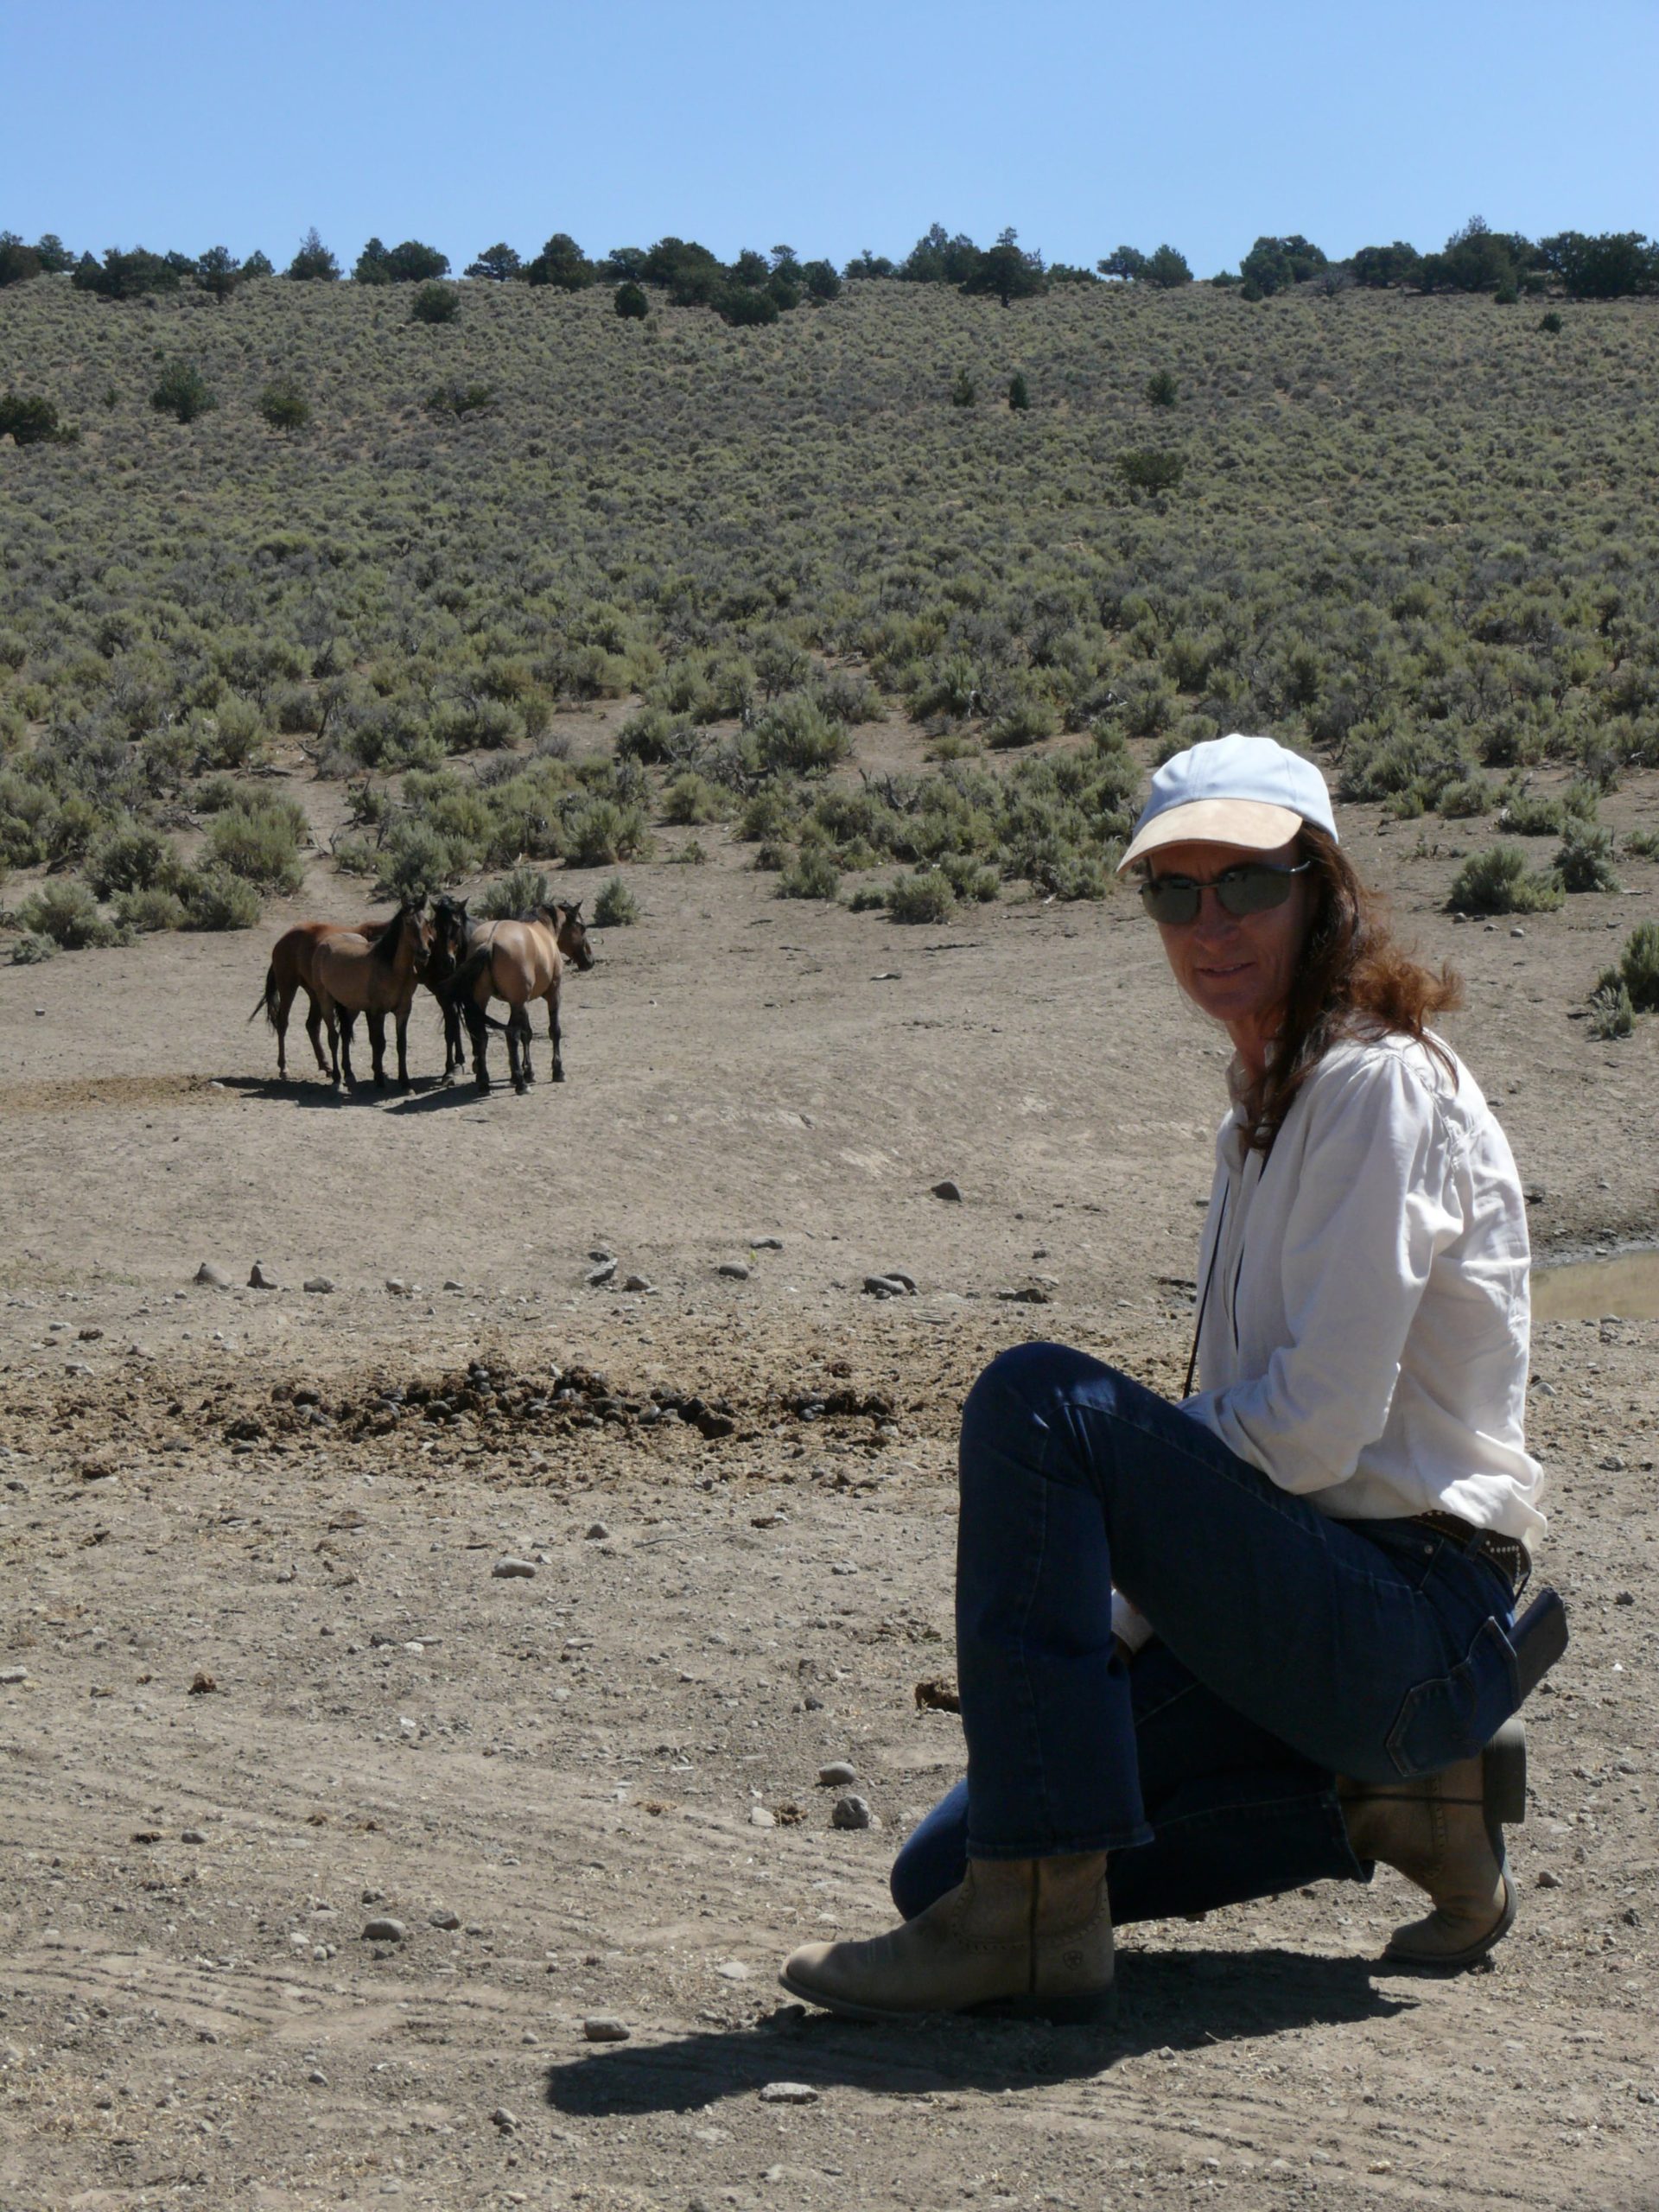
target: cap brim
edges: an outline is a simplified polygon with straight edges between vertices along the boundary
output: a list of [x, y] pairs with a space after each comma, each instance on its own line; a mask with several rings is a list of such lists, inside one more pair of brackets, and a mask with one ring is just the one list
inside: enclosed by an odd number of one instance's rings
[[1135, 836], [1116, 868], [1119, 874], [1154, 849], [1176, 842], [1215, 842], [1254, 850], [1269, 850], [1287, 844], [1302, 830], [1303, 818], [1296, 810], [1258, 801], [1217, 798], [1190, 801], [1165, 809]]

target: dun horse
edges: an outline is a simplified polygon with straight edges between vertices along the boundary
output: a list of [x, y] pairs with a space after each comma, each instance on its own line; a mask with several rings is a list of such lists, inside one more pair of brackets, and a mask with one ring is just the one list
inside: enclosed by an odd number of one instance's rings
[[477, 1088], [486, 1092], [490, 1087], [486, 1060], [488, 1027], [499, 1027], [485, 1011], [491, 998], [502, 998], [512, 1009], [506, 1027], [510, 1071], [514, 1090], [521, 1094], [535, 1080], [531, 1064], [529, 1004], [543, 998], [548, 1002], [552, 1081], [563, 1081], [558, 1000], [566, 962], [584, 971], [594, 963], [578, 903], [537, 905], [524, 918], [484, 925], [458, 968], [439, 995], [461, 1007], [469, 1026]]
[[263, 995], [248, 1019], [252, 1021], [263, 1012], [277, 1038], [279, 1079], [286, 1080], [285, 1041], [289, 1017], [296, 994], [302, 988], [308, 1002], [305, 1025], [321, 1071], [326, 1077], [330, 1071], [321, 1044], [322, 1016], [313, 982], [312, 963], [316, 945], [326, 936], [347, 931], [372, 943], [390, 926], [386, 918], [364, 920], [354, 925], [310, 920], [295, 925], [280, 937], [272, 950]]
[[385, 1022], [388, 1013], [395, 1018], [399, 1084], [410, 1088], [406, 1056], [406, 1036], [410, 1009], [430, 949], [431, 927], [418, 903], [405, 904], [372, 943], [361, 933], [340, 931], [323, 936], [313, 952], [313, 988], [328, 1031], [334, 1083], [355, 1086], [349, 1052], [356, 1014], [365, 1014], [372, 1046], [373, 1081], [385, 1085]]

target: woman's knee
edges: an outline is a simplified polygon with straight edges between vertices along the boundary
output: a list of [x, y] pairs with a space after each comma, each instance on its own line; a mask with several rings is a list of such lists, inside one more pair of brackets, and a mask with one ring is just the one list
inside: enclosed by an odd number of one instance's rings
[[998, 1355], [979, 1375], [969, 1393], [963, 1410], [963, 1435], [964, 1448], [992, 1434], [1024, 1427], [1034, 1419], [1040, 1420], [1084, 1389], [1097, 1407], [1123, 1379], [1116, 1370], [1073, 1347], [1046, 1342], [1033, 1342], [1014, 1346]]

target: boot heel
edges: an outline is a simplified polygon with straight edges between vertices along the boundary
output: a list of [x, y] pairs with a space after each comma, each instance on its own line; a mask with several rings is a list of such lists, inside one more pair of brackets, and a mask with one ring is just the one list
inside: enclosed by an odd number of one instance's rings
[[1514, 1719], [1505, 1723], [1484, 1748], [1483, 1758], [1483, 1796], [1489, 1827], [1524, 1824], [1526, 1810], [1526, 1746], [1524, 1724]]

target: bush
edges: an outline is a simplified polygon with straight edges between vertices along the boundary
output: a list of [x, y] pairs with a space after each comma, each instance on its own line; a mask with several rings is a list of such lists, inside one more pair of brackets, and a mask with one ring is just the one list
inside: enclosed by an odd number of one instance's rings
[[171, 842], [162, 833], [146, 826], [136, 825], [113, 833], [92, 850], [86, 871], [92, 889], [99, 899], [109, 899], [117, 893], [168, 887], [179, 874], [177, 857]]
[[461, 304], [459, 293], [453, 286], [438, 283], [427, 283], [421, 285], [410, 302], [410, 319], [425, 324], [438, 325], [452, 322], [457, 318]]
[[1013, 703], [993, 720], [986, 730], [986, 741], [994, 750], [1019, 749], [1054, 735], [1058, 725], [1054, 711], [1044, 700], [1028, 699]]
[[189, 872], [180, 880], [179, 895], [185, 911], [185, 927], [193, 931], [213, 931], [251, 928], [258, 922], [261, 908], [259, 894], [252, 883], [222, 868], [209, 866]]
[[859, 912], [887, 908], [888, 892], [881, 887], [874, 885], [863, 885], [854, 890], [847, 903], [851, 912]]
[[226, 872], [265, 890], [290, 894], [299, 891], [304, 878], [299, 857], [300, 834], [305, 817], [293, 803], [242, 798], [215, 817], [207, 840], [204, 867]]
[[844, 726], [830, 721], [809, 696], [798, 694], [775, 702], [754, 720], [753, 733], [760, 764], [767, 774], [822, 775], [849, 756], [853, 747]]
[[1553, 876], [1527, 873], [1525, 856], [1519, 847], [1500, 844], [1468, 858], [1453, 882], [1448, 903], [1449, 909], [1475, 914], [1525, 913], [1551, 911], [1563, 905], [1564, 891]]
[[672, 779], [664, 793], [664, 815], [670, 823], [687, 826], [704, 824], [718, 820], [728, 810], [728, 795], [696, 772], [687, 770]]
[[715, 298], [715, 304], [721, 320], [729, 325], [742, 327], [755, 327], [778, 322], [780, 312], [779, 302], [767, 291], [741, 285], [733, 285], [721, 290]]
[[10, 434], [18, 448], [37, 443], [70, 443], [78, 439], [79, 432], [61, 426], [56, 405], [43, 397], [21, 396], [10, 389], [0, 397], [0, 438]]
[[1160, 370], [1149, 378], [1144, 388], [1145, 397], [1149, 404], [1160, 408], [1173, 408], [1177, 403], [1179, 393], [1177, 380], [1168, 371]]
[[496, 402], [493, 386], [475, 382], [467, 385], [453, 381], [436, 388], [429, 396], [426, 404], [432, 412], [450, 414], [459, 419], [492, 409]]
[[652, 842], [642, 810], [636, 803], [622, 806], [602, 798], [585, 797], [569, 811], [563, 826], [568, 856], [572, 864], [582, 868], [609, 864], [626, 859], [643, 860], [649, 857]]
[[37, 931], [27, 931], [14, 940], [10, 955], [10, 964], [22, 966], [37, 964], [54, 956], [59, 948], [54, 939]]
[[962, 369], [958, 373], [950, 391], [950, 396], [952, 405], [961, 408], [968, 408], [976, 405], [977, 396], [976, 385], [966, 369]]
[[615, 295], [613, 304], [615, 315], [623, 319], [645, 319], [649, 313], [649, 302], [645, 293], [639, 285], [630, 281], [620, 286]]
[[156, 411], [170, 413], [181, 424], [188, 424], [219, 405], [218, 399], [194, 365], [177, 359], [165, 365], [149, 396], [149, 404]]
[[294, 379], [284, 377], [267, 385], [261, 392], [257, 404], [258, 411], [269, 426], [289, 435], [305, 427], [309, 422], [311, 411], [309, 404]]
[[535, 906], [550, 904], [552, 895], [545, 872], [522, 865], [513, 868], [480, 893], [471, 903], [478, 916], [486, 919], [512, 918], [524, 913]]
[[956, 910], [957, 899], [949, 879], [939, 868], [899, 875], [888, 888], [885, 903], [893, 921], [906, 924], [937, 924], [948, 920]]
[[631, 925], [639, 918], [640, 910], [637, 901], [620, 877], [613, 876], [601, 887], [594, 904], [593, 918], [595, 925], [607, 927]]
[[814, 844], [803, 848], [795, 860], [782, 872], [777, 889], [779, 897], [829, 900], [837, 898], [840, 886], [840, 869], [833, 852], [826, 845]]
[[1634, 1007], [1642, 1011], [1659, 1012], [1659, 921], [1647, 920], [1637, 926], [1626, 943], [1619, 961], [1619, 974], [1628, 990]]
[[1559, 835], [1563, 830], [1565, 816], [1561, 803], [1557, 799], [1522, 793], [1505, 802], [1499, 813], [1499, 827], [1516, 835], [1531, 836]]
[[48, 885], [23, 902], [16, 917], [24, 930], [51, 940], [56, 946], [67, 950], [106, 946], [118, 941], [120, 932], [101, 916], [91, 893], [79, 882], [60, 882]]
[[1560, 334], [1564, 327], [1563, 318], [1558, 311], [1551, 310], [1542, 316], [1538, 326], [1540, 330], [1553, 335]]
[[1159, 493], [1178, 487], [1183, 479], [1185, 463], [1184, 455], [1177, 451], [1155, 448], [1127, 450], [1115, 457], [1114, 465], [1123, 483], [1131, 489]]
[[1023, 372], [1015, 372], [1010, 381], [1007, 392], [1007, 404], [1011, 411], [1024, 411], [1029, 410], [1031, 403], [1027, 381]]
[[1611, 831], [1577, 819], [1568, 819], [1554, 864], [1565, 890], [1572, 893], [1619, 891], [1620, 886], [1612, 867], [1613, 848]]
[[139, 934], [179, 930], [186, 924], [186, 908], [175, 891], [157, 885], [121, 892], [113, 901], [116, 921], [124, 930]]
[[1599, 1040], [1611, 1041], [1630, 1034], [1634, 1027], [1634, 1006], [1630, 993], [1618, 969], [1604, 970], [1590, 999], [1589, 1035]]

